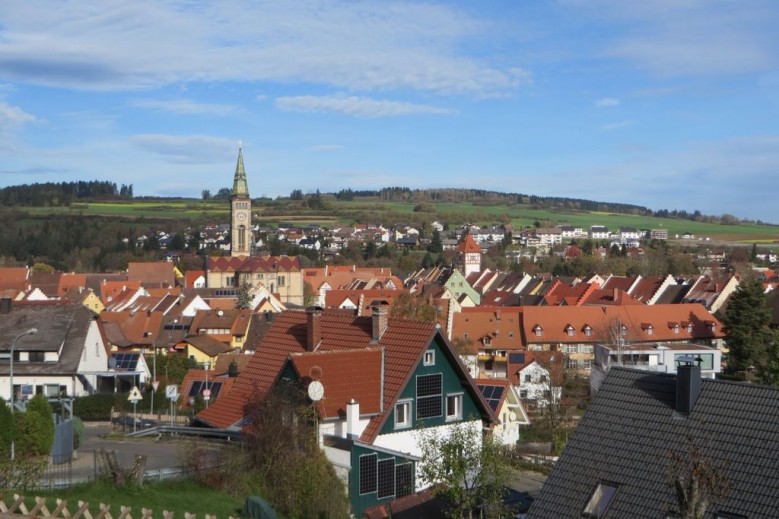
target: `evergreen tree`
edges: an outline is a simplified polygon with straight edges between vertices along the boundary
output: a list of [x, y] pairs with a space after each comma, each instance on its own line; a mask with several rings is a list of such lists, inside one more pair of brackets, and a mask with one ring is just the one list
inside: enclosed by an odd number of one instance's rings
[[429, 245], [428, 251], [432, 253], [439, 253], [443, 252], [443, 246], [441, 238], [439, 231], [435, 230], [432, 233], [430, 247]]
[[776, 334], [770, 329], [771, 313], [766, 301], [761, 282], [757, 279], [743, 282], [731, 296], [722, 319], [726, 335], [726, 342], [729, 349], [728, 365], [729, 371], [734, 372], [750, 371], [753, 367], [759, 378], [769, 382], [767, 370], [774, 364], [776, 359], [772, 359], [770, 354], [775, 347]]

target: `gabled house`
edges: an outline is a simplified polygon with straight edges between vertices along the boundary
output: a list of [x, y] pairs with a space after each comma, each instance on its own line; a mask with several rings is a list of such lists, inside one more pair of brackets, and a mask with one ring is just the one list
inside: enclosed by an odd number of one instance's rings
[[463, 296], [467, 296], [473, 303], [476, 307], [480, 304], [481, 294], [472, 288], [467, 279], [460, 270], [454, 269], [444, 283], [445, 286], [456, 300], [460, 301]]
[[528, 519], [591, 518], [615, 519], [622, 518], [648, 519], [681, 517], [676, 483], [683, 488], [695, 478], [699, 489], [705, 489], [708, 482], [722, 481], [727, 491], [709, 497], [702, 518], [768, 519], [777, 517], [779, 486], [779, 388], [745, 383], [700, 378], [700, 369], [692, 363], [680, 367], [676, 375], [613, 367], [528, 512]]
[[493, 439], [504, 445], [513, 446], [519, 441], [522, 427], [530, 425], [530, 420], [525, 410], [516, 387], [506, 380], [492, 379], [477, 379], [476, 383], [484, 398], [490, 406], [498, 419], [498, 423], [493, 427], [491, 432]]
[[288, 311], [277, 316], [245, 369], [236, 380], [231, 391], [196, 417], [200, 425], [239, 430], [244, 424], [244, 406], [249, 398], [263, 399], [275, 385], [284, 381], [296, 383], [304, 390], [315, 382], [324, 390], [316, 401], [322, 447], [347, 486], [353, 515], [359, 517], [366, 508], [391, 501], [421, 488], [416, 476], [420, 453], [418, 430], [434, 427], [445, 431], [453, 427], [482, 428], [484, 422], [493, 423], [496, 417], [436, 324], [388, 318], [386, 306], [378, 305], [370, 317], [350, 315], [344, 312], [309, 308], [306, 312]]
[[523, 356], [524, 363], [516, 365], [512, 363], [510, 367], [511, 375], [510, 379], [518, 388], [520, 398], [522, 402], [535, 408], [546, 408], [552, 405], [559, 404], [562, 394], [562, 389], [564, 381], [564, 370], [563, 366], [564, 360], [561, 354], [554, 352], [526, 352]]
[[39, 393], [49, 397], [64, 395], [77, 397], [93, 394], [96, 390], [101, 376], [111, 377], [108, 361], [109, 357], [97, 317], [83, 305], [61, 301], [30, 303], [13, 302], [9, 299], [3, 299], [0, 304], [0, 396], [9, 401], [11, 393], [10, 380], [10, 366], [11, 348], [18, 336], [34, 327], [38, 333], [25, 336], [16, 342], [14, 350], [14, 367], [13, 390], [17, 399]]

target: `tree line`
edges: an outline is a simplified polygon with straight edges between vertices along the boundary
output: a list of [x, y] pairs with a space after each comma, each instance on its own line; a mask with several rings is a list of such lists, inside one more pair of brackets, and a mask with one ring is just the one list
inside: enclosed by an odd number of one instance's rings
[[7, 207], [20, 206], [35, 206], [40, 207], [69, 206], [72, 202], [80, 200], [106, 200], [133, 199], [133, 184], [118, 187], [116, 183], [105, 181], [78, 181], [76, 182], [46, 183], [28, 184], [4, 187], [0, 191], [0, 204]]

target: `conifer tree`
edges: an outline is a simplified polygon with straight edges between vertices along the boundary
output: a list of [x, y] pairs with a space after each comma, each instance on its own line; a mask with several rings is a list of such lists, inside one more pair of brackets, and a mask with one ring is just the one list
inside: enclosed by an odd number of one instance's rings
[[765, 382], [771, 382], [770, 370], [777, 360], [771, 358], [775, 348], [776, 334], [770, 329], [771, 315], [761, 282], [757, 279], [743, 282], [731, 296], [722, 320], [725, 329], [727, 346], [729, 350], [728, 363], [728, 370], [732, 372], [755, 372], [759, 380]]

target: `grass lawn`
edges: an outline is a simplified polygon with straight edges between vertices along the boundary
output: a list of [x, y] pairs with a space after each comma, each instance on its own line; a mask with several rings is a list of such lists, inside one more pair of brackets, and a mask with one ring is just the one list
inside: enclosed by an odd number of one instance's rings
[[94, 517], [100, 510], [99, 505], [103, 503], [111, 506], [110, 512], [112, 517], [118, 517], [121, 506], [131, 507], [133, 517], [140, 517], [142, 507], [153, 510], [153, 517], [161, 517], [164, 510], [175, 513], [174, 517], [183, 518], [186, 511], [203, 518], [205, 514], [214, 515], [219, 519], [226, 519], [231, 516], [240, 518], [246, 496], [234, 498], [222, 492], [201, 486], [191, 481], [165, 481], [119, 487], [106, 483], [80, 485], [69, 488], [49, 491], [32, 491], [25, 493], [27, 508], [34, 506], [34, 497], [38, 496], [47, 498], [46, 507], [51, 510], [57, 507], [56, 498], [67, 501], [67, 508], [72, 514], [77, 510], [79, 500], [88, 503], [90, 512]]

